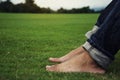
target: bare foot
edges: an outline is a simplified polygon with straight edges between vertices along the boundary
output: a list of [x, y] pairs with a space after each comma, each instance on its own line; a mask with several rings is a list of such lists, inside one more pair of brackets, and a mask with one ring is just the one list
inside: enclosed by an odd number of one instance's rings
[[49, 61], [54, 62], [63, 62], [68, 60], [74, 56], [77, 55], [81, 54], [84, 50], [83, 47], [80, 47], [78, 48], [74, 50], [73, 50], [64, 56], [63, 56], [59, 58], [51, 58], [53, 57], [49, 58]]
[[89, 56], [88, 52], [84, 50], [85, 51], [81, 54], [77, 55], [66, 61], [62, 63], [55, 65], [50, 66], [46, 66], [46, 70], [48, 71], [59, 72], [87, 72], [94, 73], [98, 73], [102, 74], [105, 73], [105, 70], [96, 64], [96, 62]]

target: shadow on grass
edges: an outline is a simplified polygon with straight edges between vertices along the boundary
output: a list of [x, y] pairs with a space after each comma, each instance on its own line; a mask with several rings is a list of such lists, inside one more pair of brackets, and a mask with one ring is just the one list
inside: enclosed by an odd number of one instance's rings
[[119, 66], [120, 62], [120, 51], [119, 51], [116, 56], [115, 60], [113, 62], [110, 66], [108, 70], [107, 75], [108, 76], [112, 78], [114, 78], [114, 80], [120, 79], [120, 64]]

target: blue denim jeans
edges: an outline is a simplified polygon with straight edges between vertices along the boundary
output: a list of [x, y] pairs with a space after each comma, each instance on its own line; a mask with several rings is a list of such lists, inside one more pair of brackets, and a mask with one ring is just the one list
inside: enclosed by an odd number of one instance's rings
[[109, 14], [110, 12], [117, 2], [117, 0], [114, 0], [103, 10], [98, 18], [98, 19], [95, 25], [97, 25], [99, 28], [100, 26], [105, 20]]
[[88, 39], [86, 43], [82, 46], [90, 53], [90, 55], [102, 68], [107, 69], [108, 65], [114, 60], [115, 53], [116, 54], [120, 48], [120, 0], [113, 0], [105, 9], [101, 14], [98, 19], [95, 25], [98, 27], [94, 27], [94, 29], [86, 34]]

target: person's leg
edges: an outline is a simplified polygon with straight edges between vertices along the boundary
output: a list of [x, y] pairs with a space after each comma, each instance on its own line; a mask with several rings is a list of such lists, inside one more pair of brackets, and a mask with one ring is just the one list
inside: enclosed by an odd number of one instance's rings
[[103, 10], [99, 16], [95, 25], [99, 27], [100, 27], [100, 26], [104, 21], [108, 15], [111, 11], [112, 9], [115, 5], [117, 1], [118, 0], [112, 0], [114, 1], [110, 1], [112, 2]]
[[80, 54], [60, 64], [51, 66], [46, 66], [46, 70], [50, 71], [59, 72], [83, 72], [100, 73], [104, 73], [105, 71], [105, 70], [111, 62], [113, 60], [114, 56], [120, 48], [120, 36], [119, 38], [120, 32], [120, 18], [119, 14], [120, 16], [120, 10], [119, 12], [120, 6], [120, 0], [118, 0], [111, 12], [110, 12], [108, 16], [105, 20], [104, 22], [95, 34], [92, 35], [91, 38], [82, 46], [86, 49], [81, 53], [83, 54]]
[[[95, 25], [92, 30], [87, 32], [86, 35], [87, 38], [89, 39], [91, 36], [93, 34], [98, 30], [100, 26], [104, 21], [105, 19], [108, 15], [114, 6], [117, 1], [115, 0], [114, 0], [104, 9], [106, 10], [103, 10], [98, 19]], [[63, 62], [70, 59], [72, 57], [83, 52], [83, 50], [84, 52], [83, 47], [79, 47], [79, 48], [73, 50], [67, 54], [59, 58], [51, 58], [53, 57], [49, 58], [49, 61], [54, 62]]]
[[92, 34], [96, 33], [97, 29], [98, 30], [105, 20], [110, 12], [112, 11], [112, 9], [115, 5], [117, 1], [118, 0], [112, 0], [114, 1], [110, 1], [112, 2], [102, 11], [97, 20], [97, 21], [92, 30], [88, 31], [85, 35], [88, 39], [92, 36], [90, 35], [94, 35]]
[[87, 40], [89, 41], [85, 43], [84, 46], [88, 51], [93, 59], [101, 66], [104, 68], [107, 68], [110, 63], [114, 60], [114, 56], [120, 48], [120, 36], [119, 38], [120, 34], [120, 10], [119, 12], [120, 6], [120, 0], [116, 0], [117, 2], [112, 10], [109, 14], [108, 16], [100, 27], [97, 32], [90, 37], [91, 38]]

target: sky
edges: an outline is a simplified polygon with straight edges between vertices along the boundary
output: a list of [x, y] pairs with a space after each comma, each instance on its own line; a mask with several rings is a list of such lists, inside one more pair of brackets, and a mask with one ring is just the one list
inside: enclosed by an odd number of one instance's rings
[[[35, 2], [38, 6], [43, 7], [47, 7], [45, 8], [49, 7], [54, 10], [56, 10], [62, 7], [66, 9], [77, 8], [85, 7], [86, 6], [91, 6], [89, 7], [93, 9], [96, 8], [102, 8], [107, 6], [112, 0], [35, 0]], [[14, 4], [23, 3], [26, 1], [24, 0], [11, 0]], [[4, 1], [6, 0], [2, 0]]]

